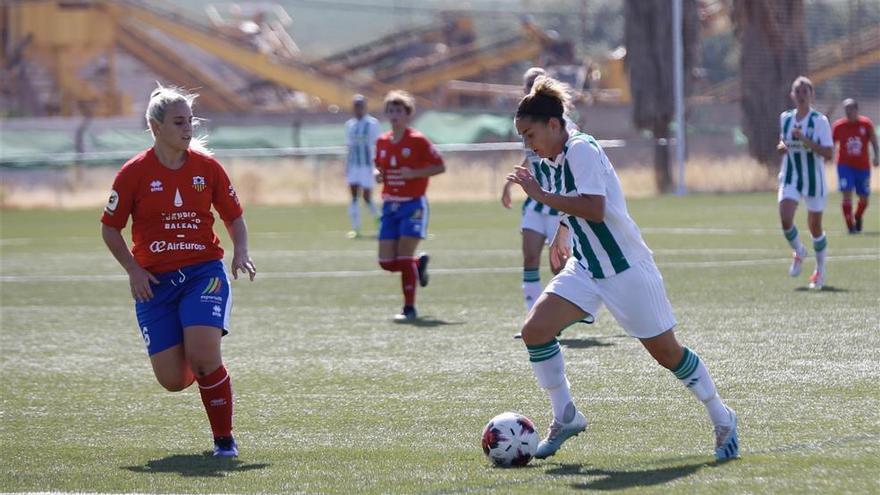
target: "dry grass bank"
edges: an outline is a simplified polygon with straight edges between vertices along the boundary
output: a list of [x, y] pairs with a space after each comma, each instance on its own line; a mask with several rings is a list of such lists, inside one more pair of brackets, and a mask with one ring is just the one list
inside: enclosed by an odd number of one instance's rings
[[[348, 194], [341, 163], [333, 160], [283, 158], [270, 160], [228, 159], [224, 162], [245, 204], [264, 204], [271, 205], [346, 202]], [[48, 170], [0, 170], [0, 206], [17, 208], [67, 208], [100, 207], [104, 203], [116, 172], [113, 167], [69, 168]], [[432, 179], [429, 195], [433, 201], [493, 200], [499, 196], [506, 172], [519, 160], [519, 153], [512, 152], [474, 158], [473, 154], [452, 154], [447, 157], [448, 173]], [[753, 161], [742, 156], [720, 161], [706, 157], [691, 157], [686, 166], [686, 182], [688, 190], [694, 192], [718, 192], [773, 191], [777, 180]], [[625, 191], [631, 197], [656, 195], [652, 169], [648, 167], [629, 167], [617, 170]], [[830, 190], [837, 190], [837, 172], [829, 166], [826, 175]], [[880, 173], [872, 173], [872, 189], [880, 192]]]

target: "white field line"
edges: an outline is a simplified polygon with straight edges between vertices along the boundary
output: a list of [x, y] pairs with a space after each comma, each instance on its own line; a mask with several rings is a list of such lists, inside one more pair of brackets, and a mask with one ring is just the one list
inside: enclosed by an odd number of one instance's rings
[[[315, 258], [338, 257], [363, 257], [374, 258], [378, 255], [376, 249], [339, 250], [325, 249], [318, 250], [312, 249], [251, 249], [251, 254], [262, 259], [275, 256], [280, 257], [311, 257]], [[667, 248], [651, 249], [655, 256], [703, 256], [736, 255], [775, 254], [785, 250], [782, 248]], [[477, 257], [484, 256], [517, 256], [521, 254], [521, 249], [430, 249], [431, 254], [439, 255]], [[85, 259], [93, 258], [111, 259], [108, 252], [101, 250], [85, 252], [49, 255], [40, 254], [41, 260], [69, 260], [73, 257]], [[880, 248], [843, 248], [835, 247], [834, 252], [838, 254], [880, 254]], [[12, 257], [33, 256], [29, 253], [4, 254], [6, 258]]]
[[[640, 232], [650, 234], [710, 235], [755, 235], [782, 234], [779, 228], [754, 228], [750, 229], [732, 228], [690, 227], [642, 227]], [[303, 232], [295, 230], [287, 231], [271, 231], [255, 232], [251, 234], [251, 238], [287, 238], [302, 235]], [[44, 242], [46, 238], [19, 237], [0, 239], [0, 246], [26, 245], [37, 241]], [[69, 242], [73, 241], [77, 242], [95, 240], [99, 237], [72, 236], [64, 239]], [[323, 230], [322, 234], [339, 234], [340, 238], [348, 231], [341, 230]], [[475, 231], [486, 232], [483, 228], [476, 229], [448, 229], [452, 231]], [[833, 234], [845, 234], [842, 232], [827, 231]]]
[[[328, 278], [353, 278], [383, 276], [388, 272], [376, 269], [368, 270], [310, 271], [287, 271], [258, 273], [258, 279], [305, 279]], [[760, 265], [787, 264], [791, 258], [779, 258], [749, 259], [714, 261], [671, 261], [658, 264], [661, 269], [674, 268], [713, 268], [736, 267]], [[124, 275], [14, 275], [0, 276], [0, 283], [39, 282], [89, 282], [122, 281], [127, 279]], [[432, 275], [459, 275], [505, 273], [521, 273], [522, 267], [474, 267], [472, 268], [435, 268], [430, 271]], [[828, 261], [843, 262], [873, 260], [880, 260], [880, 254], [863, 254], [855, 255], [827, 256]]]

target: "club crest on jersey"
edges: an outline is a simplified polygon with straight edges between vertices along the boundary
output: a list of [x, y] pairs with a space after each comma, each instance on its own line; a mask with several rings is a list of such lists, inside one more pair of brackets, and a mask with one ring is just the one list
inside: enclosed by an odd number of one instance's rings
[[404, 147], [401, 151], [401, 153], [404, 158], [408, 158], [411, 154], [411, 152], [410, 148]]
[[118, 207], [119, 199], [118, 193], [114, 190], [112, 190], [108, 199], [108, 203], [105, 207], [105, 211], [110, 215], [112, 215]]
[[205, 178], [201, 176], [193, 176], [193, 182], [192, 186], [197, 192], [201, 192], [205, 190], [206, 186]]
[[162, 182], [159, 180], [153, 180], [150, 184], [150, 192], [160, 192], [164, 190]]

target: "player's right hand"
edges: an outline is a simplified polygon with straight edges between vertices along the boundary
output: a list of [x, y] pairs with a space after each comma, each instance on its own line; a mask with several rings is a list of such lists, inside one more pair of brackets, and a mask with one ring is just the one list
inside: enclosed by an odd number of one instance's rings
[[508, 187], [505, 187], [502, 192], [501, 201], [502, 204], [505, 208], [510, 209], [511, 207], [511, 197], [510, 192]]
[[784, 142], [780, 141], [777, 145], [776, 149], [780, 155], [783, 155], [787, 153], [788, 149]]
[[557, 230], [557, 231], [549, 247], [549, 256], [551, 271], [555, 274], [559, 273], [563, 268], [571, 255], [571, 249], [569, 241], [569, 229], [561, 226]]
[[146, 302], [153, 298], [153, 293], [150, 284], [160, 284], [157, 278], [148, 271], [139, 266], [137, 266], [128, 272], [130, 285], [132, 296], [136, 301], [141, 303]]

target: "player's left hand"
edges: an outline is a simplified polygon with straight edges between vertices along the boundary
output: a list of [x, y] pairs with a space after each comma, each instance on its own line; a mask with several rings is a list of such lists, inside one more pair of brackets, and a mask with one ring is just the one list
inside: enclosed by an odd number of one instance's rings
[[244, 273], [248, 274], [250, 281], [254, 280], [256, 273], [256, 267], [246, 251], [244, 252], [237, 252], [234, 254], [231, 266], [233, 278], [237, 280], [238, 278], [238, 271], [240, 270]]
[[535, 199], [540, 195], [542, 188], [528, 168], [520, 166], [517, 166], [512, 173], [508, 174], [507, 179], [508, 180], [521, 186], [525, 193], [529, 196]]
[[410, 179], [417, 178], [417, 176], [414, 170], [408, 167], [402, 167], [399, 169], [400, 173], [400, 177], [403, 179]]

